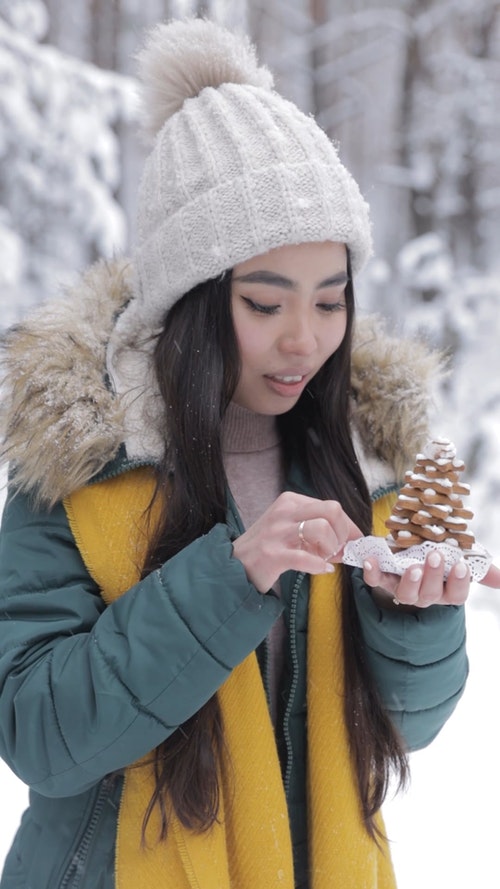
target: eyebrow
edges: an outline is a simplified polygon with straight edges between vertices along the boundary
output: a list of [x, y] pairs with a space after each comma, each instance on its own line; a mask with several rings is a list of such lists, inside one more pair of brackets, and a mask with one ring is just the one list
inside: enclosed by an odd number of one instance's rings
[[[287, 290], [298, 290], [298, 283], [280, 274], [266, 270], [259, 270], [240, 276], [235, 276], [233, 280], [239, 282], [247, 283], [266, 284], [273, 286], [280, 287]], [[325, 279], [316, 285], [315, 289], [318, 290], [334, 286], [338, 286], [348, 283], [349, 277], [346, 271], [341, 271]]]

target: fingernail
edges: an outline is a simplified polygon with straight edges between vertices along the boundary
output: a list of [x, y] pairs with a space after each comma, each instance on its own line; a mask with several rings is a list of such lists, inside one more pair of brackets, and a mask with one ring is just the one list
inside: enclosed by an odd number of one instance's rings
[[465, 578], [468, 572], [468, 568], [466, 563], [462, 558], [455, 566], [455, 576], [460, 579]]
[[365, 560], [363, 564], [363, 566], [366, 571], [370, 571], [373, 570], [373, 566], [371, 562], [367, 560]]
[[326, 562], [326, 569], [325, 569], [327, 573], [334, 573], [335, 571], [335, 566], [332, 564], [328, 562]]
[[436, 568], [440, 566], [441, 562], [441, 557], [438, 552], [434, 551], [432, 552], [431, 552], [428, 558], [428, 563], [431, 567]]
[[417, 582], [421, 580], [423, 573], [421, 568], [416, 567], [416, 568], [411, 569], [410, 574], [410, 580], [414, 582]]

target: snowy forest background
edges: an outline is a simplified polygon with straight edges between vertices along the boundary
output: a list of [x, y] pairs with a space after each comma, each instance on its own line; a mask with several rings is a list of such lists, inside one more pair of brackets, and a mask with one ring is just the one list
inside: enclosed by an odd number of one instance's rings
[[[356, 177], [372, 207], [376, 254], [357, 284], [361, 310], [381, 312], [397, 328], [447, 351], [450, 371], [437, 396], [435, 431], [454, 438], [471, 484], [476, 536], [500, 560], [500, 363], [498, 346], [500, 325], [500, 2], [489, 0], [208, 0], [70, 0], [0, 0], [0, 329], [16, 321], [33, 305], [61, 290], [93, 259], [127, 251], [134, 242], [135, 196], [144, 153], [137, 132], [137, 108], [133, 58], [144, 28], [163, 19], [199, 13], [249, 33], [258, 46], [260, 58], [275, 72], [277, 88], [316, 118], [340, 146], [341, 157]], [[413, 757], [413, 784], [407, 795], [386, 807], [400, 889], [498, 886], [496, 802], [500, 794], [497, 764], [500, 718], [497, 690], [499, 670], [500, 594], [477, 586], [468, 605], [471, 676], [464, 700], [433, 746]], [[26, 799], [25, 788], [3, 767], [0, 773], [0, 866]]]

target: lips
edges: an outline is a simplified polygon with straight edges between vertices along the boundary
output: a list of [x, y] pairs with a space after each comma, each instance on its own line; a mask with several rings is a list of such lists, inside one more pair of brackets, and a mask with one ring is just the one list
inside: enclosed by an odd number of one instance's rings
[[268, 386], [274, 393], [286, 398], [295, 397], [299, 397], [304, 388], [309, 377], [309, 372], [296, 373], [269, 374], [264, 376]]

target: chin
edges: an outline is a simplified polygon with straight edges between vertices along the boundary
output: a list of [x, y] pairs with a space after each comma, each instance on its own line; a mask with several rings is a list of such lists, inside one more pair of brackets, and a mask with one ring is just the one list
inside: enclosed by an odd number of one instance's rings
[[264, 415], [278, 416], [286, 413], [296, 405], [298, 398], [288, 399], [277, 398], [271, 402], [268, 400], [263, 401], [258, 405], [255, 404], [248, 408], [254, 412]]
[[247, 410], [257, 414], [272, 416], [278, 416], [286, 413], [293, 408], [300, 398], [301, 395], [285, 397], [265, 391], [260, 394], [256, 391], [257, 387], [247, 393], [240, 393], [236, 392], [233, 396], [233, 402], [239, 406]]

